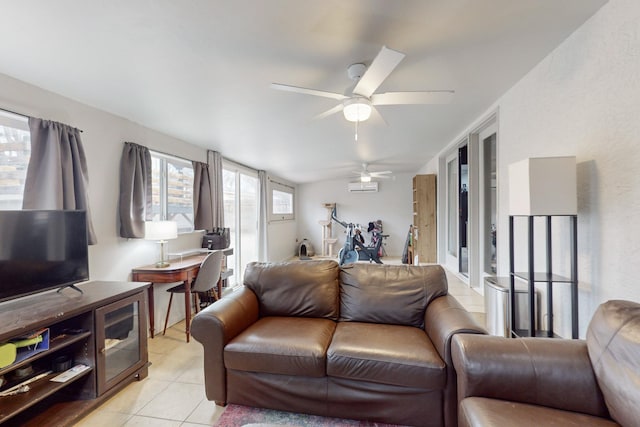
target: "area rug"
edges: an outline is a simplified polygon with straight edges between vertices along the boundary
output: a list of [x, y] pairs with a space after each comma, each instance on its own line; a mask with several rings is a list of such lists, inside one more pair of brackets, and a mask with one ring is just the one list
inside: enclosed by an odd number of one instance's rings
[[217, 427], [252, 427], [256, 425], [266, 426], [271, 425], [275, 426], [298, 427], [397, 427], [396, 425], [345, 419], [333, 418], [280, 411], [268, 409], [256, 408], [233, 404], [229, 404], [225, 409], [218, 421], [213, 425]]

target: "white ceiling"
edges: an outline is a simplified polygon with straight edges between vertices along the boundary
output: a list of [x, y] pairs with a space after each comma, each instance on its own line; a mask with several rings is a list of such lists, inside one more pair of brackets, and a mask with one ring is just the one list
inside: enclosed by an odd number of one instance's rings
[[[128, 119], [194, 144], [219, 151], [227, 158], [298, 183], [345, 176], [364, 162], [372, 163], [371, 170], [417, 171], [526, 73], [607, 2], [603, 0], [268, 0], [188, 1], [162, 0], [37, 0], [1, 1], [0, 72]], [[452, 105], [380, 106], [379, 111], [388, 124], [376, 117], [360, 125], [358, 142], [354, 142], [354, 127], [340, 113], [315, 122], [311, 118], [335, 105], [335, 100], [273, 90], [268, 86], [273, 82], [343, 93], [352, 85], [345, 70], [353, 62], [370, 62], [384, 44], [407, 55], [378, 91], [456, 90]]]

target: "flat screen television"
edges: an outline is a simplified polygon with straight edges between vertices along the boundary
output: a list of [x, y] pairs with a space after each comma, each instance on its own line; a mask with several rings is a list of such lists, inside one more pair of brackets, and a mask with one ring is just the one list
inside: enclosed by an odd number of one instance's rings
[[25, 210], [7, 211], [0, 210], [0, 301], [6, 300], [51, 289], [72, 285], [89, 279], [87, 230], [86, 223], [86, 215], [84, 211]]

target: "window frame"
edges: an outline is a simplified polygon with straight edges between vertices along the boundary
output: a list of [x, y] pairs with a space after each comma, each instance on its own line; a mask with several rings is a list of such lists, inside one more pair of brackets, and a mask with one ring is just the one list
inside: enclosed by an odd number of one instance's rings
[[[194, 174], [193, 164], [190, 160], [149, 149], [152, 161], [152, 172], [154, 158], [160, 160], [160, 171], [158, 184], [159, 186], [159, 204], [160, 208], [159, 217], [160, 220], [169, 220], [169, 196], [168, 163], [181, 164], [185, 167], [189, 167]], [[191, 197], [191, 218], [187, 221], [191, 224], [189, 229], [178, 226], [178, 234], [187, 234], [195, 232], [195, 215], [193, 207], [193, 184], [190, 189]], [[154, 185], [152, 181], [152, 186]]]
[[[269, 178], [268, 181], [268, 199], [269, 221], [291, 221], [295, 220], [296, 208], [296, 188], [293, 186], [274, 181]], [[291, 213], [284, 214], [282, 213], [274, 213], [274, 193], [275, 191], [292, 195], [291, 196]]]

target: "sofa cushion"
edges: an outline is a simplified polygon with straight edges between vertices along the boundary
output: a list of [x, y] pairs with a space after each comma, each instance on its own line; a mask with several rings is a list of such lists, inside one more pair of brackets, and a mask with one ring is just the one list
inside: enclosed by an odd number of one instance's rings
[[424, 331], [415, 327], [353, 322], [338, 323], [327, 353], [327, 375], [334, 377], [425, 389], [444, 389], [446, 381], [446, 366]]
[[321, 377], [326, 375], [326, 352], [336, 325], [333, 321], [326, 319], [279, 317], [266, 317], [260, 319], [229, 342], [224, 349], [224, 361], [226, 369], [288, 375], [298, 375], [310, 377]]
[[470, 397], [461, 400], [459, 408], [458, 426], [463, 427], [488, 426], [501, 427], [509, 427], [568, 426], [613, 427], [619, 425], [610, 420], [589, 415], [540, 406], [495, 399], [479, 397]]
[[587, 347], [597, 380], [612, 418], [623, 426], [637, 426], [640, 419], [640, 359], [640, 304], [629, 301], [613, 300], [600, 305], [590, 322], [587, 333]]
[[340, 270], [340, 321], [351, 321], [424, 327], [424, 315], [427, 306], [433, 299], [447, 294], [447, 282], [445, 273], [442, 267], [437, 265], [423, 266], [388, 265], [381, 266], [376, 264], [356, 264], [344, 267]]
[[331, 260], [313, 260], [277, 263], [249, 263], [246, 269], [243, 283], [256, 294], [259, 302], [260, 316], [291, 316], [325, 318], [337, 320], [339, 307], [339, 289], [338, 285], [339, 271], [338, 263]]

